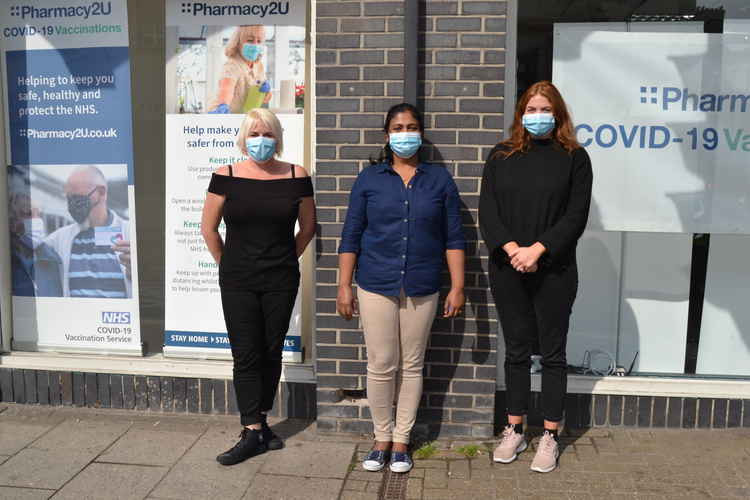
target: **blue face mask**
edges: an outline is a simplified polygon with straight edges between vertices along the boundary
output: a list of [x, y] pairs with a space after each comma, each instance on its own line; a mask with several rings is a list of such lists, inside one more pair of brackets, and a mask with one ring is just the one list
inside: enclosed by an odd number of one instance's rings
[[261, 136], [246, 138], [246, 147], [249, 155], [257, 162], [264, 162], [269, 160], [275, 154], [277, 141], [275, 139]]
[[242, 46], [241, 55], [247, 60], [251, 62], [256, 62], [263, 52], [263, 48], [261, 45], [257, 44], [244, 43]]
[[389, 134], [389, 144], [392, 151], [400, 158], [405, 159], [410, 158], [416, 154], [422, 143], [422, 138], [420, 132], [400, 132]]
[[525, 128], [532, 136], [539, 137], [543, 136], [550, 132], [555, 127], [555, 119], [553, 114], [549, 113], [528, 113], [523, 115], [522, 119], [522, 123]]

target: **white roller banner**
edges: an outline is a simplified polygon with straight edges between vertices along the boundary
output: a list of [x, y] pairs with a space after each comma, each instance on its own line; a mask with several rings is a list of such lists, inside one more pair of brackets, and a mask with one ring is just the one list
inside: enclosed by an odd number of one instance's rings
[[739, 34], [638, 33], [568, 30], [563, 25], [555, 29], [554, 44], [553, 78], [572, 112], [578, 139], [591, 155], [594, 171], [594, 202], [601, 216], [595, 223], [605, 230], [689, 233], [750, 233], [750, 38]]
[[[304, 118], [303, 111], [306, 1], [227, 1], [219, 0], [195, 2], [167, 0], [166, 149], [166, 191], [165, 356], [206, 358], [232, 358], [222, 311], [218, 283], [218, 267], [207, 250], [200, 232], [201, 213], [211, 173], [222, 166], [243, 160], [235, 142], [246, 111], [264, 106], [277, 114], [284, 130], [284, 161], [304, 165]], [[299, 293], [282, 354], [284, 361], [302, 361], [300, 297]], [[243, 58], [242, 48], [251, 43], [260, 55], [252, 61]]]
[[8, 159], [8, 217], [10, 238], [13, 303], [13, 348], [19, 350], [86, 352], [138, 355], [142, 353], [139, 322], [128, 30], [126, 1], [23, 0], [4, 3], [0, 10], [3, 87], [7, 126], [5, 130]]

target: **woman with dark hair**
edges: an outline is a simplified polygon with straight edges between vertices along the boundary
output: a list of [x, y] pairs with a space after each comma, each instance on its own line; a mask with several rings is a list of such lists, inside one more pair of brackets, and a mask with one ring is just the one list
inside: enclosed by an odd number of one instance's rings
[[[460, 313], [464, 303], [464, 256], [465, 241], [462, 229], [458, 190], [450, 174], [442, 167], [419, 162], [418, 154], [424, 129], [421, 115], [415, 107], [406, 103], [393, 106], [387, 114], [384, 128], [386, 143], [379, 158], [360, 173], [352, 188], [339, 253], [339, 286], [336, 309], [348, 321], [359, 309], [367, 350], [367, 395], [374, 425], [375, 446], [363, 461], [363, 468], [372, 471], [381, 470], [389, 459], [392, 472], [407, 472], [413, 467], [408, 451], [409, 435], [414, 424], [422, 392], [422, 372], [427, 341], [437, 310], [443, 260], [446, 259], [451, 278], [451, 288], [445, 300], [443, 317], [454, 317]], [[352, 292], [352, 278], [356, 267], [357, 300]], [[393, 417], [394, 400], [396, 404], [395, 423]]]
[[527, 413], [530, 388], [530, 358], [533, 342], [538, 339], [542, 357], [542, 403], [545, 429], [530, 469], [539, 472], [550, 472], [556, 467], [558, 458], [557, 431], [563, 416], [563, 406], [567, 383], [566, 342], [570, 315], [578, 287], [576, 245], [587, 223], [592, 187], [592, 167], [586, 151], [577, 143], [572, 122], [560, 93], [551, 82], [543, 81], [531, 86], [518, 101], [510, 138], [492, 149], [484, 168], [479, 205], [479, 224], [489, 255], [489, 279], [505, 341], [505, 376], [508, 422], [493, 456], [495, 462], [511, 463], [527, 446], [523, 431], [523, 416]]

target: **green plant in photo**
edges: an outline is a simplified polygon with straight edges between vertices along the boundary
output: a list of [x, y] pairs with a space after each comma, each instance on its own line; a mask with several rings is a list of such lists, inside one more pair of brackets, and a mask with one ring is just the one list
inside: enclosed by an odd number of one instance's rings
[[481, 453], [481, 446], [474, 444], [466, 445], [460, 447], [455, 450], [468, 458], [473, 458]]
[[438, 450], [438, 449], [434, 442], [427, 442], [420, 447], [413, 453], [413, 457], [420, 460], [427, 459], [431, 458]]

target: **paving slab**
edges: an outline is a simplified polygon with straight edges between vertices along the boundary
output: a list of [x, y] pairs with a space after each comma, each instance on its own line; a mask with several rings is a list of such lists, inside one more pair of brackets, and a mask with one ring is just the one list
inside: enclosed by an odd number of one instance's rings
[[48, 500], [55, 492], [55, 490], [36, 489], [26, 488], [8, 487], [0, 486], [0, 497], [4, 500]]
[[284, 449], [268, 453], [268, 457], [260, 471], [265, 474], [273, 474], [323, 478], [344, 479], [348, 471], [355, 449], [355, 443], [309, 442], [289, 441]]
[[265, 474], [257, 474], [242, 500], [330, 500], [337, 499], [342, 488], [343, 480], [288, 476]]
[[61, 451], [75, 453], [86, 453], [93, 454], [92, 458], [102, 452], [127, 431], [132, 422], [114, 418], [71, 418], [65, 420], [43, 436], [32, 443], [29, 448], [56, 453]]
[[56, 494], [52, 498], [56, 500], [142, 500], [166, 473], [168, 469], [164, 467], [112, 464], [103, 464], [93, 463], [80, 472], [73, 480], [68, 483]]
[[55, 490], [42, 490], [31, 488], [14, 488], [7, 486], [0, 486], [0, 497], [4, 500], [46, 500], [50, 497], [55, 494]]
[[237, 439], [234, 433], [235, 427], [219, 425], [208, 429], [172, 468], [160, 482], [150, 496], [154, 498], [174, 499], [203, 498], [241, 499], [261, 465], [270, 453], [263, 454], [236, 465], [228, 467], [217, 464], [215, 456], [231, 447]]
[[365, 492], [351, 491], [345, 491], [340, 494], [339, 500], [378, 500], [379, 496], [378, 493]]
[[0, 466], [0, 485], [32, 488], [55, 489], [60, 488], [91, 462], [95, 455], [87, 452], [70, 452], [63, 449], [52, 451], [27, 448], [12, 457]]
[[130, 423], [106, 419], [102, 420], [69, 418], [0, 465], [0, 485], [56, 489], [61, 487], [127, 430]]
[[12, 428], [13, 432], [0, 432], [0, 454], [5, 455], [12, 455], [24, 448], [43, 434], [53, 428], [55, 424], [28, 424], [0, 417], [0, 427], [8, 429]]
[[220, 465], [216, 462], [201, 464], [197, 462], [181, 462], [174, 466], [155, 488], [150, 497], [164, 499], [184, 499], [193, 498], [197, 499], [210, 498], [215, 498], [224, 500], [241, 499], [261, 465], [251, 459], [235, 466], [228, 467]]
[[166, 466], [174, 464], [197, 441], [204, 429], [196, 432], [174, 432], [170, 430], [160, 430], [144, 429], [139, 427], [130, 429], [115, 443], [97, 458], [97, 462], [108, 462], [115, 463]]

